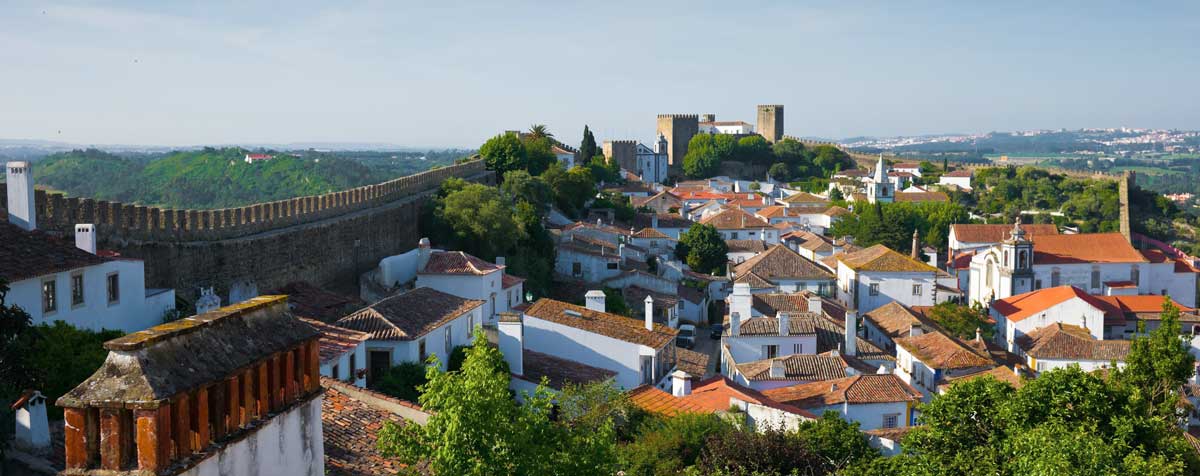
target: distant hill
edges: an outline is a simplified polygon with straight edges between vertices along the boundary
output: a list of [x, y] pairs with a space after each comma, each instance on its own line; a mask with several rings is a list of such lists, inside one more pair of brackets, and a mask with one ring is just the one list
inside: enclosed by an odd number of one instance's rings
[[454, 155], [448, 152], [431, 160], [390, 155], [383, 157], [346, 158], [330, 153], [309, 151], [295, 152], [268, 152], [275, 158], [250, 164], [244, 161], [245, 154], [252, 152], [241, 148], [204, 148], [199, 150], [172, 152], [161, 158], [125, 157], [94, 149], [56, 153], [36, 162], [34, 169], [35, 180], [39, 185], [65, 192], [69, 196], [87, 197], [164, 207], [201, 209], [224, 208], [307, 195], [320, 194], [384, 181], [451, 162]]

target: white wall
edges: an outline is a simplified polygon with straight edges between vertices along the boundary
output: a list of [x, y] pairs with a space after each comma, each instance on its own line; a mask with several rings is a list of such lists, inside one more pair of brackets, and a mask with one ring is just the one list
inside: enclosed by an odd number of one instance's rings
[[971, 189], [971, 177], [949, 177], [944, 175], [939, 178], [939, 184], [956, 185], [967, 189]]
[[1099, 340], [1104, 340], [1104, 313], [1085, 301], [1076, 297], [1050, 307], [1039, 313], [1016, 322], [1011, 322], [1001, 314], [993, 309], [989, 311], [996, 323], [998, 343], [1005, 346], [1010, 352], [1018, 352], [1016, 340], [1022, 336], [1030, 333], [1037, 329], [1057, 323], [1085, 327], [1089, 330], [1093, 337]]
[[[338, 360], [321, 364], [320, 369], [320, 375], [332, 378], [345, 382], [349, 382], [359, 387], [366, 387], [366, 378], [352, 379], [352, 371], [350, 363], [351, 357], [353, 354], [355, 362], [355, 370], [362, 370], [367, 368], [366, 364], [366, 342], [359, 344], [352, 352], [348, 352], [340, 356]], [[337, 376], [332, 373], [335, 363], [338, 368]]]
[[255, 432], [221, 448], [214, 454], [186, 471], [181, 472], [179, 476], [253, 476], [264, 475], [325, 476], [323, 444], [322, 406], [323, 396], [317, 397], [273, 417]]
[[573, 273], [573, 263], [577, 262], [581, 264], [581, 275], [577, 277], [587, 282], [595, 283], [618, 275], [621, 271], [618, 264], [617, 269], [608, 269], [608, 263], [619, 263], [619, 257], [602, 257], [584, 253], [580, 253], [559, 246], [556, 253], [555, 272], [564, 276], [576, 277]]
[[744, 240], [760, 240], [765, 241], [769, 244], [779, 243], [779, 235], [778, 230], [771, 228], [756, 228], [752, 229], [717, 229], [723, 240], [739, 239]]
[[[416, 287], [428, 287], [449, 294], [468, 299], [485, 300], [482, 313], [489, 323], [495, 320], [497, 312], [505, 311], [507, 298], [502, 298], [503, 291], [501, 281], [502, 271], [494, 271], [483, 276], [469, 275], [429, 274], [418, 274]], [[497, 302], [501, 302], [499, 310], [497, 308]]]
[[[174, 290], [165, 290], [147, 299], [144, 283], [144, 273], [143, 262], [138, 260], [117, 259], [96, 265], [14, 282], [7, 297], [7, 303], [19, 306], [31, 315], [34, 325], [63, 321], [78, 328], [91, 330], [114, 329], [130, 332], [142, 330], [162, 323], [163, 314], [170, 309], [174, 309]], [[43, 281], [53, 278], [56, 283], [57, 308], [53, 313], [47, 314], [43, 312], [41, 288]], [[84, 303], [78, 306], [72, 306], [71, 275], [82, 272], [84, 283]], [[110, 305], [107, 299], [107, 275], [118, 272], [119, 301]]]
[[402, 254], [390, 256], [382, 259], [379, 264], [381, 285], [385, 286], [389, 288], [397, 283], [407, 283], [416, 278], [418, 259], [418, 253], [419, 249], [414, 249]]
[[858, 422], [862, 431], [883, 428], [883, 415], [898, 415], [897, 422], [897, 427], [904, 427], [908, 426], [909, 411], [907, 402], [893, 402], [891, 403], [849, 404], [839, 404], [820, 407], [810, 410], [819, 416], [827, 411], [834, 411], [839, 413], [843, 419], [852, 422]]
[[[530, 350], [617, 372], [614, 380], [617, 386], [623, 389], [632, 389], [642, 384], [641, 365], [641, 356], [646, 355], [654, 356], [656, 350], [651, 348], [530, 316], [526, 314], [523, 318], [524, 326], [524, 348]], [[659, 362], [654, 362], [656, 368]]]
[[[768, 358], [763, 347], [769, 345], [778, 345], [779, 357], [795, 354], [815, 354], [817, 349], [816, 344], [816, 335], [785, 336], [774, 335], [770, 336], [727, 336], [723, 338], [723, 344], [729, 347], [732, 358], [738, 363], [744, 363]], [[800, 352], [796, 352], [795, 347], [798, 343], [801, 347]]]
[[[392, 354], [392, 365], [396, 366], [406, 362], [421, 362], [419, 342], [424, 340], [426, 344], [426, 358], [430, 355], [437, 355], [443, 370], [447, 369], [450, 354], [455, 346], [470, 346], [472, 329], [470, 323], [473, 318], [474, 325], [479, 326], [482, 321], [482, 307], [477, 307], [471, 311], [456, 318], [431, 331], [417, 340], [405, 341], [370, 340], [365, 343], [367, 356], [373, 350], [390, 350]], [[450, 334], [449, 346], [446, 341], [446, 333], [449, 328]]]
[[[1082, 371], [1089, 372], [1103, 368], [1111, 368], [1111, 361], [1089, 360], [1071, 360], [1049, 359], [1038, 359], [1028, 358], [1029, 366], [1040, 373], [1051, 370], [1065, 368], [1075, 365], [1079, 366]], [[1124, 367], [1124, 361], [1117, 361], [1118, 367]]]
[[[872, 271], [857, 273], [839, 261], [837, 270], [838, 282], [838, 299], [852, 306], [856, 306], [860, 313], [866, 313], [891, 302], [896, 301], [908, 306], [931, 306], [935, 304], [934, 299], [936, 284], [936, 276], [934, 272], [878, 272]], [[916, 283], [921, 285], [921, 295], [913, 295], [913, 287]], [[871, 296], [870, 288], [873, 283], [878, 285], [878, 295]], [[854, 296], [848, 290], [853, 288], [857, 294], [857, 305], [854, 300]]]

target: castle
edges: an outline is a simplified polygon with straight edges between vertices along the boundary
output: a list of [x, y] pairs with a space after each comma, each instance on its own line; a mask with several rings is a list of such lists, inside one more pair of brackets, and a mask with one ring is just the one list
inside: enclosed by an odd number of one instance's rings
[[726, 129], [716, 122], [715, 114], [658, 114], [656, 131], [666, 142], [667, 159], [672, 175], [680, 175], [682, 168], [683, 157], [687, 154], [688, 144], [692, 137], [700, 132], [702, 123], [708, 125], [704, 130], [720, 133], [731, 133], [740, 135], [759, 134], [772, 144], [785, 138], [784, 125], [784, 105], [757, 105], [756, 127], [751, 132], [744, 123], [730, 124], [731, 129]]

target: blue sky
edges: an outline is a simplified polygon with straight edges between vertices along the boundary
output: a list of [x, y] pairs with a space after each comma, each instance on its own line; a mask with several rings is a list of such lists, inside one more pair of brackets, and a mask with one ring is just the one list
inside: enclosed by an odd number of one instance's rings
[[312, 141], [379, 142], [417, 146], [475, 146], [498, 131], [545, 123], [568, 143], [577, 143], [586, 122], [600, 138], [651, 138], [656, 113], [716, 113], [719, 119], [753, 121], [756, 103], [784, 103], [788, 134], [839, 138], [860, 135], [900, 135], [1067, 127], [1148, 127], [1200, 129], [1200, 2], [1031, 1], [977, 2], [700, 2], [305, 2], [71, 2], [4, 0], [0, 5], [0, 137], [57, 140], [82, 143], [197, 144]]

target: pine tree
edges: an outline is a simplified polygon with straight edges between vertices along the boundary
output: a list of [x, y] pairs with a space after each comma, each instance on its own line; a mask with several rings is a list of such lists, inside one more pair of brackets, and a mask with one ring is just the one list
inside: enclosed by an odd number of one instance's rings
[[600, 154], [594, 137], [588, 126], [586, 124], [585, 127], [579, 153], [579, 157], [586, 161]]

